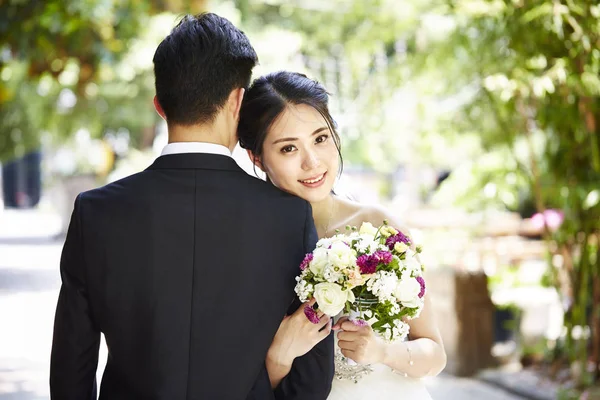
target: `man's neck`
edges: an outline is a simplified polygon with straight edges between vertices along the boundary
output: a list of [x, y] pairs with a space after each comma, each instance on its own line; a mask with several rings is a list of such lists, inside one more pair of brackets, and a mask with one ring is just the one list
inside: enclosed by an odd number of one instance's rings
[[229, 148], [231, 152], [235, 146], [235, 142], [230, 144], [231, 140], [227, 140], [227, 135], [220, 134], [221, 130], [217, 127], [212, 125], [195, 125], [187, 126], [177, 125], [177, 126], [168, 126], [168, 143], [196, 142], [216, 144]]

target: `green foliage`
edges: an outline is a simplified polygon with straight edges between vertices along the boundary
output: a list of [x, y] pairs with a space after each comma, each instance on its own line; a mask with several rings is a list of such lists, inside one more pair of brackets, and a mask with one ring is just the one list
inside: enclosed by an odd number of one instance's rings
[[[592, 348], [599, 349], [598, 303], [592, 296], [599, 297], [600, 262], [597, 243], [600, 232], [600, 58], [600, 7], [592, 2], [556, 2], [548, 0], [520, 1], [492, 1], [458, 0], [450, 2], [451, 7], [439, 7], [435, 12], [453, 22], [454, 28], [446, 38], [430, 44], [417, 61], [447, 59], [447, 69], [456, 73], [455, 78], [436, 93], [457, 96], [467, 85], [471, 90], [453, 122], [457, 129], [479, 133], [484, 148], [492, 150], [489, 159], [505, 154], [493, 165], [477, 162], [470, 171], [447, 181], [448, 190], [461, 184], [470, 188], [461, 190], [458, 199], [467, 199], [473, 188], [488, 186], [491, 182], [497, 187], [510, 174], [515, 174], [517, 186], [507, 188], [506, 193], [523, 193], [530, 197], [530, 201], [539, 212], [549, 208], [559, 208], [565, 213], [565, 222], [556, 233], [546, 232], [545, 237], [563, 258], [568, 280], [555, 279], [571, 308], [566, 316], [567, 335], [566, 346], [571, 360], [586, 364], [588, 360], [586, 340], [571, 338], [572, 327], [589, 325], [593, 332]], [[459, 177], [473, 176], [471, 184], [465, 184]], [[514, 202], [502, 201], [507, 208], [514, 208]], [[581, 385], [590, 383], [582, 378]]]

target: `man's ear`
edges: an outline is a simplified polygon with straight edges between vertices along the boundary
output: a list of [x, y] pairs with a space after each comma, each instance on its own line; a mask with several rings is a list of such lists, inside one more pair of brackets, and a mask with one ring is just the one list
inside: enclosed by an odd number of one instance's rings
[[265, 170], [261, 161], [260, 158], [252, 153], [252, 151], [248, 149], [246, 149], [248, 155], [253, 164], [258, 167], [261, 171], [265, 172]]
[[153, 101], [155, 109], [160, 116], [166, 121], [166, 116], [162, 107], [158, 101], [157, 97], [155, 94]]
[[238, 122], [242, 102], [245, 92], [245, 88], [237, 88], [232, 91], [228, 99], [228, 104], [230, 111], [233, 115], [234, 120]]

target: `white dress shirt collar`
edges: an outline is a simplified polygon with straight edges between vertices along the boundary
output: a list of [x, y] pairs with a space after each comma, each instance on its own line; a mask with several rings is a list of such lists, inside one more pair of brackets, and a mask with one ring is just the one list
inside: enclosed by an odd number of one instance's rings
[[161, 156], [173, 154], [192, 153], [203, 153], [216, 154], [223, 155], [231, 157], [232, 155], [229, 149], [222, 145], [210, 143], [200, 142], [177, 142], [173, 143], [170, 143], [165, 146], [161, 152]]

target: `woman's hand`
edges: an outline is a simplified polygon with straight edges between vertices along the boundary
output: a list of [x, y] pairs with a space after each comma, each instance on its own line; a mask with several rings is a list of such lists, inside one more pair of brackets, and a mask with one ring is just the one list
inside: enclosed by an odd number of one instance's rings
[[340, 347], [342, 354], [360, 364], [372, 364], [383, 363], [385, 358], [386, 346], [382, 339], [376, 336], [370, 325], [361, 326], [357, 325], [346, 317], [342, 317], [336, 324], [335, 328], [340, 328], [341, 330], [338, 334], [338, 346]]
[[319, 322], [315, 324], [309, 321], [304, 311], [305, 306], [312, 306], [316, 303], [314, 298], [302, 305], [291, 315], [284, 317], [268, 351], [267, 357], [269, 361], [279, 365], [291, 366], [294, 359], [303, 355], [309, 351], [318, 343], [327, 337], [331, 331], [330, 316], [319, 314]]

